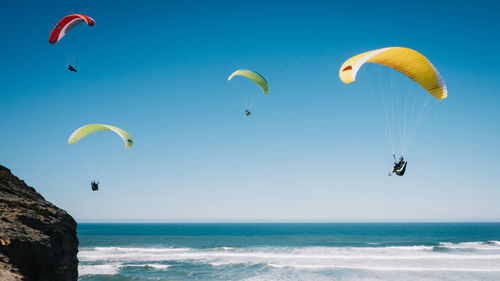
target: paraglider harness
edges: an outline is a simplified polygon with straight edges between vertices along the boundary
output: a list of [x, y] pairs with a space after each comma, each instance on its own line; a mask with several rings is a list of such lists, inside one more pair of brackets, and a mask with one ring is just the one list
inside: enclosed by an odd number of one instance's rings
[[252, 113], [248, 110], [245, 110], [245, 112], [246, 116], [250, 116], [251, 114]]
[[77, 70], [71, 65], [69, 63], [67, 67], [69, 71], [73, 72], [77, 72]]
[[400, 161], [396, 163], [395, 157], [393, 153], [394, 161], [394, 165], [395, 163], [394, 169], [393, 171], [399, 176], [403, 176], [405, 172], [407, 164], [407, 161], [404, 161], [403, 156], [401, 156]]
[[94, 179], [93, 181], [92, 179], [91, 186], [92, 191], [98, 191], [99, 187], [99, 185], [98, 187], [99, 183], [97, 180], [97, 183]]

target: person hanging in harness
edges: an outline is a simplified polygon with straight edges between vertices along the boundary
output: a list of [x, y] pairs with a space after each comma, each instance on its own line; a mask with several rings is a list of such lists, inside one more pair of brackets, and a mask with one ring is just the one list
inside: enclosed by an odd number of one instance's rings
[[252, 115], [251, 114], [251, 113], [247, 108], [245, 111], [245, 115], [248, 116]]
[[93, 180], [92, 179], [91, 186], [92, 191], [98, 191], [99, 187], [99, 181], [95, 182], [97, 181]]
[[77, 72], [77, 71], [72, 65], [68, 64], [67, 67], [69, 71], [73, 72]]
[[407, 164], [406, 160], [405, 162], [403, 157], [402, 155], [399, 159], [399, 163], [398, 161], [397, 164], [394, 156], [393, 154], [394, 160], [394, 166], [392, 170], [390, 171], [388, 175], [390, 176], [394, 173], [399, 176], [403, 176], [405, 172]]

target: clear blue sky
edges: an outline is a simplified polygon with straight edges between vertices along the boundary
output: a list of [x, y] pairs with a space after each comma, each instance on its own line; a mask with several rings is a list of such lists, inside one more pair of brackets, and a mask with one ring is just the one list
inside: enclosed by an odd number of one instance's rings
[[[500, 158], [499, 69], [500, 31], [499, 4], [494, 1], [365, 2], [353, 1], [177, 1], [41, 1], [0, 1], [1, 38], [0, 97], [0, 162], [39, 191], [45, 198], [66, 210], [80, 221], [324, 221], [500, 220], [500, 186], [497, 169]], [[392, 160], [384, 139], [358, 101], [338, 78], [338, 69], [345, 59], [358, 53], [388, 46], [405, 46], [419, 51], [432, 61], [447, 83], [450, 97], [432, 109], [408, 151], [409, 167], [405, 177], [386, 177]], [[111, 138], [118, 150], [111, 157], [104, 152], [100, 192], [90, 192], [88, 173], [74, 148], [65, 142], [73, 130], [87, 123], [113, 124], [129, 131], [135, 139], [135, 146], [129, 150], [122, 149], [120, 139]], [[76, 75], [66, 70], [63, 48], [47, 43], [50, 31], [63, 16], [71, 13], [82, 13], [94, 18], [97, 24], [87, 30], [82, 25], [73, 30], [82, 34], [84, 48], [79, 50]], [[270, 94], [260, 100], [253, 116], [245, 119], [239, 97], [225, 79], [237, 68], [255, 69], [266, 77], [271, 87]]]

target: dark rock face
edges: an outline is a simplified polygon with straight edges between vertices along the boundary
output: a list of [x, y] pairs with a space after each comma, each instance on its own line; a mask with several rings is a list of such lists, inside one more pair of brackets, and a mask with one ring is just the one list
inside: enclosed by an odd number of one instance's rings
[[69, 214], [47, 201], [34, 189], [12, 174], [9, 169], [0, 165], [0, 280], [5, 281], [9, 280], [64, 281], [78, 280], [78, 261], [77, 257], [78, 247], [78, 240], [76, 234], [76, 222]]

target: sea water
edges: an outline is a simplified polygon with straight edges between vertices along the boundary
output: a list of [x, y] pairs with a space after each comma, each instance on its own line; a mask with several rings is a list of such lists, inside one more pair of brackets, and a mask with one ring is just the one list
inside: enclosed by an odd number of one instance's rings
[[79, 279], [88, 281], [143, 280], [500, 280], [500, 223], [277, 223], [225, 224], [86, 224], [78, 224], [79, 251]]

